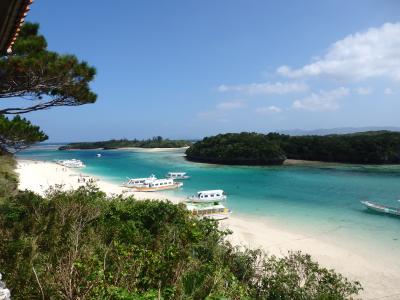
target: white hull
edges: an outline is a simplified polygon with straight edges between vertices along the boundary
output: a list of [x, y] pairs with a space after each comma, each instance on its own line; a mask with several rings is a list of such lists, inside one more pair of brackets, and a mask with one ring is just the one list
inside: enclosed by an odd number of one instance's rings
[[228, 219], [230, 214], [231, 214], [230, 210], [229, 213], [213, 214], [206, 215], [202, 216], [198, 216], [198, 218], [203, 219], [207, 218], [216, 220], [220, 221], [218, 220], [223, 220]]

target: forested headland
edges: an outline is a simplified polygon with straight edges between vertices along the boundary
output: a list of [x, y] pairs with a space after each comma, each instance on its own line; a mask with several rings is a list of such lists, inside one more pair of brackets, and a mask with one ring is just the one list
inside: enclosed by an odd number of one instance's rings
[[84, 142], [70, 143], [66, 145], [59, 147], [59, 150], [86, 149], [99, 149], [99, 148], [107, 150], [130, 147], [147, 148], [178, 148], [190, 146], [192, 142], [185, 140], [175, 140], [165, 139], [160, 136], [149, 139], [143, 140], [133, 139], [135, 140], [121, 139], [118, 140], [114, 139], [105, 141], [89, 142]]
[[187, 159], [192, 161], [225, 164], [254, 165], [271, 165], [282, 164], [285, 159], [291, 159], [346, 163], [363, 164], [400, 164], [400, 132], [382, 131], [372, 131], [348, 134], [339, 134], [320, 136], [315, 135], [305, 136], [292, 136], [275, 133], [264, 134], [254, 133], [233, 133], [221, 134], [211, 137], [207, 137], [191, 146], [186, 152]]
[[284, 152], [279, 143], [275, 141], [273, 136], [255, 133], [234, 133], [220, 134], [216, 136], [203, 138], [203, 140], [194, 144], [186, 150], [186, 155], [189, 160], [194, 161], [221, 164], [244, 165], [277, 165], [282, 164], [286, 157]]

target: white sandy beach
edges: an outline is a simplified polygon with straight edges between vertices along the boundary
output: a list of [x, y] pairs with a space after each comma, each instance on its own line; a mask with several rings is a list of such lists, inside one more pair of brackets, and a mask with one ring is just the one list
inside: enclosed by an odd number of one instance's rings
[[[376, 253], [372, 250], [361, 246], [358, 248], [343, 241], [338, 241], [326, 234], [308, 236], [306, 232], [302, 233], [294, 232], [267, 220], [252, 219], [248, 217], [233, 214], [230, 219], [220, 223], [222, 227], [231, 229], [234, 233], [228, 238], [235, 244], [252, 248], [261, 247], [270, 254], [284, 255], [291, 250], [300, 250], [309, 254], [322, 265], [328, 268], [333, 268], [350, 279], [360, 281], [365, 289], [360, 296], [361, 299], [400, 299], [400, 254], [396, 255]], [[85, 183], [91, 176], [86, 175], [80, 170], [72, 170], [50, 162], [23, 160], [18, 160], [17, 170], [20, 180], [19, 186], [21, 190], [27, 189], [42, 194], [51, 186], [62, 184], [65, 189], [75, 188]], [[163, 200], [167, 199], [175, 203], [182, 202], [181, 198], [167, 196], [161, 193], [128, 192], [138, 199], [158, 199]], [[123, 187], [100, 179], [95, 182], [100, 189], [108, 194], [120, 194], [127, 190]]]
[[189, 148], [189, 146], [184, 146], [186, 147], [172, 148], [152, 148], [134, 147], [126, 147], [118, 148], [119, 151], [122, 150], [140, 152], [164, 152], [181, 150], [183, 151]]

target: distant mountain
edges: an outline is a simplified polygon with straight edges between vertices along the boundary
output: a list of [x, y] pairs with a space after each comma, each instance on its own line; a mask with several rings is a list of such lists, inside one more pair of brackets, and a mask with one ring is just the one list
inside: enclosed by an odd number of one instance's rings
[[346, 127], [327, 129], [304, 130], [300, 129], [286, 130], [277, 130], [277, 132], [293, 136], [316, 135], [342, 134], [371, 131], [389, 131], [400, 132], [400, 127], [380, 127], [376, 126], [378, 127]]

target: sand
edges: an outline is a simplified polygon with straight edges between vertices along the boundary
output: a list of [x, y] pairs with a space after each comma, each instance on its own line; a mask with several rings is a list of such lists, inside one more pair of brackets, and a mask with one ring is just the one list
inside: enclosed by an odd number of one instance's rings
[[[183, 151], [189, 148], [188, 146], [184, 146], [186, 147], [181, 147], [175, 148], [177, 147], [171, 148], [152, 148], [134, 147], [122, 147], [115, 150], [118, 150], [132, 151], [139, 152], [164, 152], [175, 151], [179, 150]], [[108, 151], [112, 151], [112, 149], [110, 150], [106, 150]]]
[[[290, 251], [301, 251], [309, 254], [324, 267], [332, 268], [341, 273], [350, 279], [360, 281], [365, 290], [360, 294], [360, 299], [400, 299], [400, 254], [394, 255], [390, 252], [386, 253], [376, 253], [363, 245], [358, 246], [343, 240], [339, 240], [323, 233], [315, 235], [305, 232], [295, 232], [280, 224], [274, 223], [267, 219], [259, 219], [233, 213], [229, 219], [220, 222], [220, 227], [234, 231], [229, 239], [233, 244], [251, 248], [262, 248], [268, 253], [280, 256], [286, 255]], [[81, 185], [85, 185], [88, 180], [95, 180], [97, 186], [109, 195], [116, 194], [131, 195], [138, 199], [150, 199], [169, 200], [174, 203], [178, 203], [184, 200], [183, 198], [167, 196], [160, 192], [147, 193], [143, 192], [135, 192], [123, 187], [105, 180], [84, 174], [83, 170], [71, 169], [49, 162], [22, 160], [18, 160], [17, 171], [20, 178], [19, 188], [22, 190], [27, 189], [43, 195], [48, 188], [57, 184], [62, 184], [64, 189], [76, 188]]]

